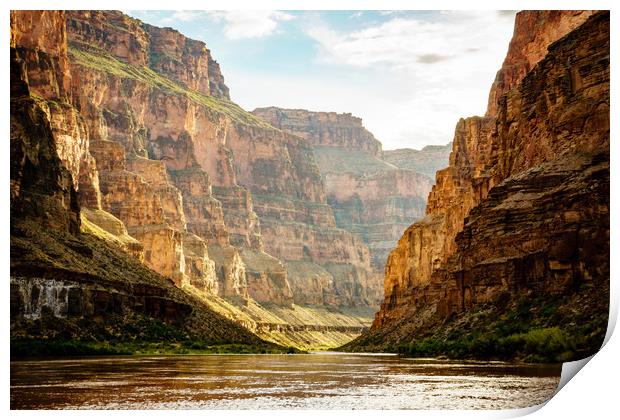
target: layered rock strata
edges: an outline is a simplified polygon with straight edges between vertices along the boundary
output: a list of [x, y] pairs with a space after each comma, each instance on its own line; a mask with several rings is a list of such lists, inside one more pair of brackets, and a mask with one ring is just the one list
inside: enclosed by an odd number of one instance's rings
[[452, 150], [452, 142], [444, 146], [432, 145], [426, 146], [420, 150], [410, 149], [404, 149], [386, 150], [383, 154], [383, 159], [388, 162], [402, 169], [408, 169], [428, 176], [429, 178], [434, 179], [437, 171], [445, 168], [448, 164], [450, 154]]
[[382, 154], [382, 145], [370, 132], [363, 127], [361, 119], [348, 113], [340, 114], [333, 112], [312, 112], [301, 109], [284, 109], [276, 107], [254, 109], [253, 113], [267, 121], [275, 127], [305, 139], [313, 146], [324, 146], [360, 152], [376, 157], [381, 158]]
[[[142, 248], [138, 242], [129, 236], [122, 222], [105, 211], [95, 208], [82, 214], [80, 202], [98, 204], [90, 200], [95, 196], [78, 195], [77, 189], [84, 185], [73, 182], [81, 175], [76, 166], [65, 167], [67, 159], [87, 166], [94, 163], [78, 138], [71, 140], [80, 146], [70, 154], [62, 147], [67, 139], [59, 136], [61, 128], [50, 110], [56, 100], [68, 100], [61, 86], [67, 87], [55, 71], [66, 59], [57, 44], [64, 41], [64, 32], [54, 32], [64, 27], [64, 12], [11, 12], [12, 45], [11, 54], [11, 274], [10, 284], [11, 341], [35, 345], [41, 341], [78, 342], [96, 339], [105, 340], [131, 336], [133, 330], [141, 333], [131, 340], [160, 341], [180, 337], [212, 343], [238, 343], [256, 345], [265, 349], [272, 347], [247, 330], [212, 311], [205, 304], [181, 291], [168, 280], [140, 263]], [[82, 124], [78, 114], [68, 102], [62, 107], [76, 117], [69, 122]], [[43, 74], [46, 78], [54, 89], [48, 91], [38, 88]], [[151, 325], [166, 333], [148, 332], [143, 329]], [[27, 32], [36, 38], [36, 42], [28, 42]], [[38, 63], [28, 61], [33, 57], [41, 58]], [[61, 51], [59, 56], [52, 56], [52, 51]]]
[[387, 256], [409, 224], [423, 217], [426, 198], [431, 187], [431, 179], [417, 172], [398, 167], [383, 160], [382, 144], [363, 127], [361, 119], [345, 114], [330, 113], [270, 107], [257, 109], [252, 112], [276, 127], [306, 139], [312, 146], [324, 182], [327, 201], [333, 209], [337, 225], [362, 238], [369, 248], [373, 266], [379, 273], [383, 272]]
[[525, 76], [547, 53], [547, 47], [587, 20], [595, 11], [567, 10], [542, 10], [522, 13], [516, 18], [513, 36], [510, 43], [506, 57], [501, 68], [498, 72], [490, 90], [486, 116], [492, 116], [497, 115], [500, 99], [502, 95], [516, 87]]
[[[69, 12], [67, 22], [70, 60], [80, 79], [74, 82], [80, 108], [87, 110], [89, 127], [102, 139], [121, 143], [125, 149], [128, 171], [140, 175], [157, 193], [164, 215], [160, 224], [154, 214], [147, 233], [135, 228], [149, 246], [156, 236], [162, 236], [161, 252], [172, 259], [163, 270], [178, 279], [187, 277], [181, 265], [184, 257], [177, 250], [182, 248], [182, 236], [166, 233], [168, 227], [177, 232], [189, 232], [202, 238], [211, 246], [224, 248], [214, 260], [217, 273], [245, 273], [245, 279], [225, 279], [218, 290], [238, 290], [232, 284], [248, 284], [240, 288], [259, 301], [289, 305], [295, 300], [282, 263], [268, 264], [270, 256], [283, 260], [308, 260], [324, 266], [335, 265], [333, 277], [345, 271], [355, 285], [323, 292], [342, 297], [333, 301], [338, 305], [366, 305], [376, 303], [380, 288], [367, 293], [366, 284], [370, 270], [363, 244], [348, 233], [336, 227], [330, 207], [326, 204], [323, 185], [310, 148], [299, 138], [275, 129], [230, 102], [218, 67], [203, 43], [187, 39], [173, 29], [150, 26], [115, 12]], [[148, 161], [164, 162], [169, 179], [163, 179], [162, 164]], [[174, 194], [175, 187], [181, 192], [182, 201]], [[331, 245], [323, 247], [325, 237], [330, 239]], [[242, 263], [244, 267], [231, 267], [235, 262]], [[235, 257], [235, 250], [247, 250]], [[114, 214], [127, 224], [122, 215]], [[297, 303], [305, 303], [301, 295]]]
[[[15, 12], [11, 17], [13, 55], [29, 81], [33, 99], [49, 120], [55, 153], [69, 172], [63, 175], [51, 173], [69, 195], [60, 203], [83, 210], [76, 213], [47, 211], [41, 214], [46, 223], [70, 226], [74, 233], [81, 229], [113, 245], [214, 307], [218, 296], [231, 300], [221, 312], [243, 324], [241, 312], [258, 301], [295, 311], [295, 303], [335, 307], [365, 307], [379, 304], [380, 285], [369, 263], [368, 250], [362, 241], [336, 225], [311, 148], [300, 138], [274, 128], [232, 103], [220, 69], [204, 43], [188, 39], [172, 29], [150, 26], [117, 12], [75, 11], [67, 12]], [[267, 320], [270, 312], [262, 309], [249, 325], [256, 330], [285, 329], [288, 317], [275, 323]], [[290, 285], [290, 267], [304, 263], [313, 268]], [[36, 175], [28, 165], [14, 171], [48, 180], [45, 174]], [[12, 182], [12, 198], [22, 189], [19, 181]], [[367, 317], [353, 328], [357, 331], [369, 322]], [[16, 92], [23, 88], [18, 80], [10, 89]], [[313, 282], [327, 272], [328, 282]], [[14, 207], [33, 206], [28, 199]], [[47, 213], [58, 213], [57, 219], [47, 219]], [[73, 184], [73, 191], [65, 185], [67, 180]]]
[[[579, 26], [590, 13], [566, 13], [522, 12], [517, 15], [511, 51], [518, 46], [520, 51], [548, 51], [544, 57], [534, 54], [530, 59], [533, 67], [513, 80], [511, 88], [498, 97], [497, 105], [491, 105], [486, 117], [475, 117], [462, 120], [457, 124], [449, 168], [439, 171], [426, 210], [426, 218], [408, 228], [387, 261], [385, 282], [385, 301], [375, 319], [370, 336], [381, 335], [386, 344], [414, 338], [430, 328], [429, 319], [443, 319], [453, 314], [465, 313], [474, 305], [498, 302], [503, 295], [515, 299], [530, 292], [543, 295], [573, 296], [583, 287], [605, 288], [609, 277], [609, 13], [595, 13]], [[550, 45], [541, 45], [542, 39], [553, 40], [558, 32], [558, 22], [569, 22], [560, 26], [566, 35]], [[534, 20], [538, 34], [521, 33]], [[502, 71], [512, 66], [510, 51]], [[499, 87], [495, 83], [491, 96]]]

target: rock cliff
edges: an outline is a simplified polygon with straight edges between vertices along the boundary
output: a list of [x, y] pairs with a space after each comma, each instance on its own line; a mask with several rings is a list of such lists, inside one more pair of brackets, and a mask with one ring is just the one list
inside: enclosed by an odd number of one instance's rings
[[[250, 345], [266, 349], [276, 349], [242, 327], [211, 310], [206, 304], [184, 293], [168, 280], [140, 263], [145, 253], [139, 242], [129, 236], [123, 222], [101, 209], [98, 176], [86, 127], [79, 112], [72, 106], [69, 85], [71, 78], [66, 49], [65, 13], [56, 11], [13, 11], [11, 15], [11, 282], [10, 293], [12, 357], [38, 353], [41, 339], [48, 343], [43, 352], [59, 354], [76, 351], [64, 346], [100, 346], [102, 341], [122, 339], [140, 343], [167, 340], [170, 345], [189, 339], [208, 345], [231, 343]], [[124, 174], [124, 159], [112, 159], [106, 169]], [[122, 151], [113, 148], [108, 151], [122, 157]], [[81, 214], [84, 203], [92, 207]], [[87, 190], [90, 194], [78, 194], [78, 189]]]
[[448, 164], [450, 154], [452, 150], [452, 142], [444, 146], [433, 145], [427, 146], [420, 150], [410, 149], [397, 149], [384, 151], [383, 156], [384, 160], [402, 169], [408, 169], [428, 176], [429, 178], [434, 179], [437, 171], [445, 168]]
[[565, 35], [581, 24], [595, 12], [591, 11], [579, 11], [540, 10], [542, 11], [528, 11], [528, 13], [521, 13], [516, 16], [513, 36], [510, 43], [506, 57], [501, 68], [498, 72], [490, 90], [486, 116], [492, 116], [497, 115], [499, 101], [502, 95], [516, 87], [525, 76], [547, 53], [547, 47], [557, 40]]
[[[580, 301], [581, 317], [591, 317], [584, 331], [574, 332], [575, 310], [561, 321], [556, 317], [541, 317], [537, 326], [565, 328], [570, 339], [585, 344], [577, 351], [553, 356], [558, 360], [591, 354], [601, 342], [604, 332], [598, 324], [607, 317], [604, 291], [608, 290], [609, 268], [609, 13], [580, 13], [572, 12], [522, 12], [517, 15], [513, 42], [497, 80], [506, 82], [506, 71], [512, 75], [510, 84], [494, 85], [490, 96], [502, 94], [491, 102], [487, 116], [462, 119], [456, 127], [449, 167], [438, 172], [426, 209], [426, 218], [408, 228], [389, 258], [385, 278], [385, 300], [369, 334], [351, 346], [387, 347], [410, 342], [414, 349], [419, 339], [452, 329], [455, 334], [464, 333], [454, 326], [468, 322], [474, 324], [506, 316], [512, 303], [526, 296], [535, 296], [547, 303], [557, 297], [556, 309]], [[535, 51], [528, 59], [531, 67], [522, 67], [523, 57], [514, 51]], [[505, 69], [528, 69], [517, 73]], [[473, 319], [475, 312], [482, 321]], [[541, 308], [530, 306], [531, 312]], [[484, 307], [494, 309], [485, 313]]]
[[[274, 126], [303, 138], [311, 145], [324, 182], [327, 201], [333, 209], [337, 225], [362, 238], [369, 248], [373, 266], [377, 272], [382, 273], [389, 252], [394, 246], [404, 230], [413, 222], [423, 217], [426, 198], [431, 187], [431, 178], [407, 168], [400, 168], [383, 160], [382, 144], [362, 126], [362, 120], [349, 114], [342, 114], [270, 107], [253, 110], [253, 114], [262, 118]], [[433, 157], [434, 160], [441, 161], [441, 157]]]
[[313, 146], [333, 147], [364, 153], [376, 157], [382, 157], [382, 145], [370, 132], [363, 127], [361, 119], [350, 114], [339, 114], [335, 112], [312, 112], [301, 109], [283, 109], [275, 107], [254, 109], [254, 114], [259, 116], [275, 127], [305, 139]]
[[[102, 237], [161, 275], [240, 322], [249, 305], [256, 301], [294, 310], [299, 303], [333, 307], [377, 307], [381, 295], [379, 280], [370, 266], [367, 247], [351, 233], [337, 227], [311, 147], [303, 139], [273, 127], [232, 103], [220, 69], [204, 43], [189, 39], [173, 29], [153, 27], [114, 11], [66, 11], [12, 13], [11, 40], [17, 60], [25, 73], [33, 96], [49, 117], [55, 150], [69, 174], [62, 176], [73, 182], [74, 201], [83, 211], [64, 221], [76, 232], [83, 220], [85, 230]], [[269, 312], [263, 308], [250, 324], [257, 331]], [[303, 264], [308, 270], [290, 275], [293, 267]], [[230, 299], [233, 305], [212, 303], [220, 298]], [[20, 90], [17, 81], [11, 89]]]
[[[87, 121], [99, 140], [108, 140], [122, 144], [126, 154], [127, 170], [141, 177], [153, 190], [161, 207], [134, 205], [126, 192], [105, 188], [104, 203], [106, 208], [126, 223], [150, 247], [158, 246], [158, 265], [164, 254], [169, 261], [158, 270], [179, 279], [180, 285], [188, 274], [183, 272], [182, 235], [174, 234], [187, 231], [203, 239], [213, 248], [224, 248], [214, 260], [217, 272], [241, 277], [220, 280], [219, 290], [225, 295], [233, 290], [260, 301], [282, 304], [306, 303], [304, 295], [294, 296], [283, 264], [273, 260], [294, 261], [308, 260], [323, 266], [335, 276], [345, 271], [353, 285], [339, 287], [339, 278], [334, 279], [332, 290], [316, 290], [316, 294], [334, 294], [333, 304], [346, 306], [376, 304], [379, 288], [366, 292], [369, 267], [364, 257], [365, 247], [348, 233], [336, 227], [310, 147], [298, 137], [277, 130], [230, 102], [218, 67], [203, 43], [187, 39], [175, 30], [147, 25], [116, 12], [68, 12], [67, 21], [70, 64], [81, 78], [73, 83], [80, 108], [87, 110]], [[131, 220], [111, 207], [106, 195], [112, 194], [141, 214], [154, 213], [145, 221]], [[145, 252], [145, 262], [155, 267], [148, 257], [156, 254]], [[245, 266], [235, 268], [234, 262]], [[327, 237], [331, 243], [325, 247]]]

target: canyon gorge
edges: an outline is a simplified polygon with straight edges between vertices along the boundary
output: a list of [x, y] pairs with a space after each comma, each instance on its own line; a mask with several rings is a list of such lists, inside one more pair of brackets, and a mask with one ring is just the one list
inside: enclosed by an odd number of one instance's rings
[[459, 119], [451, 144], [389, 151], [352, 114], [268, 106], [248, 112], [235, 103], [219, 65], [204, 42], [191, 39], [173, 29], [157, 27], [115, 11], [11, 11], [11, 340], [18, 343], [70, 340], [98, 342], [141, 340], [185, 344], [249, 346], [254, 352], [339, 348], [358, 351], [391, 351], [426, 356], [525, 358], [538, 351], [523, 350], [532, 331], [562, 343], [552, 362], [593, 354], [605, 334], [609, 288], [609, 13], [588, 11], [519, 11], [507, 55], [491, 86], [486, 115]]
[[[26, 253], [18, 244], [29, 249], [37, 229], [32, 224], [69, 236], [71, 243], [79, 243], [82, 237], [96, 238], [119, 251], [137, 263], [166, 278], [183, 293], [268, 340], [300, 348], [333, 347], [345, 343], [367, 328], [382, 298], [383, 269], [387, 255], [406, 226], [421, 216], [432, 182], [428, 176], [383, 161], [382, 145], [352, 115], [302, 112], [304, 120], [298, 130], [282, 124], [259, 110], [249, 114], [233, 102], [219, 67], [204, 43], [190, 39], [173, 29], [154, 27], [116, 11], [15, 11], [11, 13], [12, 98], [30, 102], [28, 111], [49, 126], [46, 135], [47, 156], [63, 177], [59, 191], [46, 190], [46, 205], [33, 203], [22, 191], [40, 172], [26, 172], [29, 167], [43, 172], [28, 126], [42, 123], [23, 120], [12, 125], [12, 134], [25, 133], [15, 145], [22, 167], [12, 167], [12, 311], [16, 319], [39, 318], [44, 307], [66, 317], [73, 286], [77, 288], [88, 261], [78, 256], [64, 264], [64, 274], [27, 276], [32, 261], [42, 269], [65, 259], [65, 243], [49, 255], [43, 242]], [[45, 282], [63, 284], [65, 274], [78, 283], [49, 289]], [[32, 296], [33, 288], [55, 295], [47, 300]], [[308, 135], [317, 123], [321, 127], [319, 136]], [[446, 156], [429, 157], [438, 167]], [[104, 293], [112, 293], [107, 287], [97, 283]], [[28, 224], [27, 234], [16, 227]], [[28, 211], [17, 210], [28, 203]]]
[[588, 356], [599, 349], [606, 331], [609, 289], [609, 12], [569, 11], [524, 11], [517, 14], [513, 37], [505, 60], [493, 83], [485, 116], [462, 119], [457, 123], [448, 167], [439, 171], [429, 197], [424, 219], [408, 227], [389, 257], [385, 273], [385, 298], [369, 332], [345, 347], [358, 350], [394, 350], [420, 355], [444, 353], [454, 357], [521, 357], [533, 350], [527, 346], [537, 335], [547, 342], [572, 343], [550, 360], [561, 361]]

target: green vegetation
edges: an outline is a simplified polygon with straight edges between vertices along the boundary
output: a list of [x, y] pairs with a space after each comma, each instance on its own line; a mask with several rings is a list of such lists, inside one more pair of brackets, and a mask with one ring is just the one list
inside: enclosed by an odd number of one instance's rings
[[505, 337], [494, 334], [472, 334], [464, 337], [451, 340], [440, 340], [429, 338], [399, 346], [397, 352], [418, 357], [439, 355], [444, 355], [453, 359], [462, 359], [472, 357], [486, 359], [491, 359], [501, 355], [509, 355], [527, 362], [562, 362], [574, 360], [579, 344], [579, 340], [569, 336], [567, 332], [557, 327], [533, 329], [525, 333], [515, 334]]
[[433, 318], [428, 321], [426, 333], [395, 339], [385, 332], [365, 335], [339, 349], [344, 351], [375, 350], [395, 352], [415, 357], [447, 357], [452, 359], [517, 360], [536, 363], [551, 362], [564, 362], [588, 357], [598, 351], [606, 334], [608, 318], [608, 287], [584, 286], [570, 296], [527, 296], [511, 303], [508, 295], [494, 304], [478, 305], [468, 312], [446, 319]]
[[297, 354], [303, 352], [293, 347], [284, 348], [276, 347], [267, 347], [258, 345], [237, 343], [229, 344], [214, 344], [198, 341], [167, 342], [161, 341], [157, 342], [139, 341], [128, 342], [116, 341], [91, 341], [75, 339], [57, 339], [53, 340], [31, 339], [17, 339], [11, 341], [11, 359], [50, 357], [87, 356], [108, 355], [158, 355], [207, 354]]
[[124, 306], [122, 311], [82, 317], [70, 316], [58, 318], [46, 313], [37, 319], [29, 319], [19, 316], [11, 317], [11, 337], [13, 356], [18, 357], [42, 355], [77, 354], [121, 354], [141, 352], [174, 352], [196, 350], [187, 348], [189, 342], [207, 352], [223, 351], [262, 352], [287, 352], [286, 347], [264, 341], [241, 326], [210, 309], [204, 302], [175, 287], [173, 283], [150, 270], [120, 250], [95, 236], [83, 233], [76, 237], [56, 230], [43, 228], [39, 223], [11, 221], [11, 277], [40, 278], [51, 278], [79, 283], [88, 289], [95, 288], [112, 292], [131, 294], [133, 290], [160, 294], [176, 304], [179, 311], [177, 321], [166, 322], [143, 313], [129, 305]]
[[79, 65], [117, 76], [122, 79], [129, 79], [139, 81], [153, 88], [169, 94], [185, 96], [194, 102], [220, 114], [223, 114], [237, 122], [248, 125], [275, 129], [263, 120], [244, 110], [236, 104], [229, 100], [208, 95], [186, 87], [156, 72], [147, 66], [135, 66], [117, 59], [101, 48], [92, 45], [73, 41], [69, 45], [69, 53], [73, 61]]

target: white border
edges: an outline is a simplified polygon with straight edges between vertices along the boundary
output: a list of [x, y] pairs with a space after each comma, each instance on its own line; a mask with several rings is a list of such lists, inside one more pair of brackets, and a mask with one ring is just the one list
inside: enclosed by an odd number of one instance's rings
[[[612, 296], [610, 322], [606, 345], [579, 373], [576, 379], [570, 381], [543, 407], [522, 410], [484, 411], [366, 411], [362, 412], [340, 411], [236, 411], [220, 411], [216, 413], [200, 411], [184, 411], [177, 414], [164, 411], [100, 412], [89, 412], [88, 417], [106, 419], [112, 416], [139, 418], [164, 418], [172, 414], [204, 419], [212, 415], [222, 420], [243, 417], [276, 420], [290, 420], [290, 417], [314, 419], [318, 416], [340, 419], [346, 417], [376, 419], [385, 415], [403, 419], [450, 418], [469, 419], [514, 417], [536, 411], [529, 418], [605, 419], [617, 414], [618, 402], [617, 386], [619, 370], [616, 355], [620, 353], [620, 345], [617, 337], [611, 336], [618, 314], [618, 282], [615, 278], [616, 268], [614, 262], [618, 256], [616, 241], [611, 237], [612, 281]], [[338, 0], [315, 0], [311, 2], [275, 0], [268, 1], [216, 0], [199, 2], [186, 0], [166, 1], [157, 0], [128, 2], [115, 0], [86, 2], [82, 1], [33, 1], [24, 1], [3, 6], [4, 23], [1, 29], [7, 46], [9, 35], [9, 11], [11, 7], [17, 9], [133, 9], [165, 10], [173, 6], [176, 10], [214, 9], [348, 10], [371, 9], [377, 10], [492, 9], [612, 9], [612, 46], [616, 46], [618, 20], [611, 1], [594, 0], [588, 1], [560, 0], [533, 1], [529, 0], [517, 1], [441, 0], [429, 1], [383, 0]], [[5, 164], [0, 165], [5, 181], [0, 184], [4, 204], [1, 209], [5, 222], [0, 225], [3, 233], [4, 278], [8, 280], [9, 268], [9, 194], [8, 189], [9, 166], [6, 161], [9, 157], [9, 142], [8, 105], [1, 123], [4, 127], [5, 139], [3, 143]], [[38, 417], [48, 419], [62, 416], [68, 418], [83, 418], [84, 412], [8, 412], [11, 417], [20, 418]], [[9, 364], [8, 338], [9, 334], [9, 305], [4, 304], [4, 319], [1, 326], [6, 345], [2, 347], [4, 366]], [[9, 411], [9, 369], [6, 369], [3, 385], [2, 409]], [[9, 88], [7, 81], [9, 76], [8, 55], [5, 50], [3, 96], [8, 104]], [[616, 183], [612, 182], [611, 201], [612, 215], [616, 214], [618, 198]], [[617, 180], [616, 160], [616, 148], [612, 146], [612, 179]], [[616, 81], [617, 59], [613, 53], [611, 59], [612, 79]], [[618, 120], [612, 110], [612, 136], [618, 132]], [[616, 85], [612, 82], [612, 102], [616, 104], [617, 92]], [[616, 232], [618, 224], [612, 216], [612, 232]], [[4, 297], [8, 298], [8, 281], [6, 281]]]

